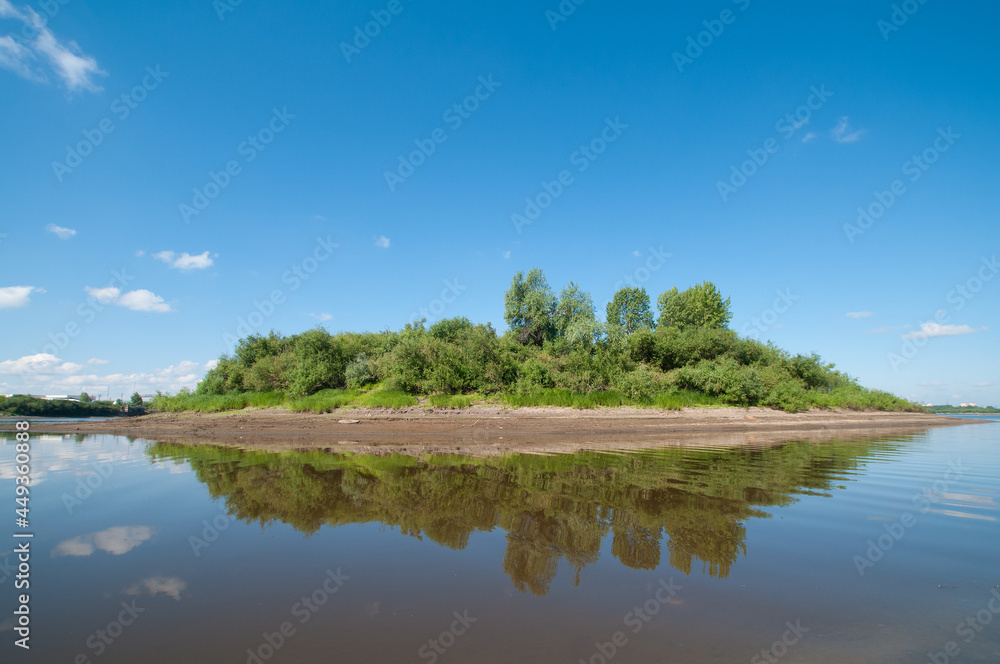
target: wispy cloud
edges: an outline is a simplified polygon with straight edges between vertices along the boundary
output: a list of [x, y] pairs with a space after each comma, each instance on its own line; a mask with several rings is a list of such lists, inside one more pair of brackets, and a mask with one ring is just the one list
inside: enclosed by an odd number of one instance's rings
[[389, 238], [384, 235], [379, 235], [375, 240], [374, 245], [377, 247], [387, 249], [390, 247], [391, 242]]
[[136, 311], [141, 311], [161, 313], [165, 313], [173, 311], [170, 305], [164, 302], [163, 298], [146, 289], [141, 289], [124, 293], [115, 287], [95, 288], [87, 286], [85, 290], [89, 296], [102, 303], [107, 304], [112, 303]]
[[922, 323], [920, 329], [901, 336], [905, 339], [923, 339], [935, 337], [950, 336], [970, 334], [980, 331], [986, 330], [988, 328], [973, 328], [968, 325], [944, 325], [933, 322]]
[[886, 326], [873, 329], [868, 331], [867, 334], [883, 334], [901, 331], [904, 330], [911, 329], [912, 325], [908, 325], [896, 326]]
[[842, 116], [837, 124], [831, 131], [831, 136], [837, 143], [852, 143], [858, 141], [865, 130], [853, 130], [847, 116]]
[[322, 313], [318, 314], [314, 313], [311, 313], [310, 316], [320, 321], [320, 322], [324, 322], [332, 320], [333, 316], [328, 313]]
[[849, 318], [854, 319], [861, 319], [873, 316], [874, 312], [869, 311], [865, 311], [853, 312], [849, 312], [845, 315]]
[[121, 293], [119, 289], [115, 287], [96, 288], [87, 286], [84, 291], [94, 299], [102, 303], [106, 304], [117, 300]]
[[162, 251], [153, 255], [154, 258], [163, 262], [173, 268], [188, 271], [199, 269], [205, 269], [212, 266], [214, 262], [207, 251], [197, 255], [192, 255], [186, 252], [179, 255], [171, 251]]
[[76, 235], [77, 231], [73, 229], [62, 227], [51, 223], [46, 226], [46, 231], [54, 234], [61, 239], [66, 240]]
[[30, 295], [35, 292], [44, 293], [44, 289], [31, 286], [13, 286], [11, 287], [0, 287], [0, 309], [22, 307], [27, 305], [30, 301]]
[[94, 58], [84, 53], [74, 41], [60, 41], [46, 25], [45, 20], [30, 7], [26, 5], [16, 7], [7, 0], [0, 0], [0, 18], [12, 19], [22, 24], [21, 33], [23, 40], [15, 39], [13, 32], [0, 37], [0, 66], [26, 79], [38, 82], [48, 82], [48, 72], [54, 73], [69, 91], [85, 90], [99, 91], [103, 88], [94, 82], [95, 77], [107, 75], [98, 65]]
[[992, 382], [988, 382], [984, 381], [985, 382], [979, 382], [974, 385], [977, 387], [991, 387], [995, 385], [996, 384]]
[[801, 140], [802, 143], [806, 143], [810, 142], [816, 138], [817, 134], [813, 132], [808, 132]]
[[510, 250], [506, 250], [501, 253], [502, 258], [508, 261], [511, 257], [511, 252]]

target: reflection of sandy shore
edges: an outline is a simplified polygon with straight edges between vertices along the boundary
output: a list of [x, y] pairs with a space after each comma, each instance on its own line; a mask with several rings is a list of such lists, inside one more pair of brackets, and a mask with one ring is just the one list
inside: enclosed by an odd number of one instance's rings
[[489, 454], [513, 452], [550, 452], [600, 448], [631, 449], [678, 444], [711, 444], [715, 445], [766, 444], [802, 439], [819, 440], [868, 438], [919, 433], [929, 427], [962, 425], [973, 422], [927, 414], [842, 411], [817, 411], [795, 414], [763, 409], [705, 408], [666, 412], [628, 408], [585, 411], [555, 408], [507, 410], [498, 408], [474, 408], [461, 411], [430, 411], [423, 409], [396, 411], [354, 409], [319, 415], [274, 410], [211, 414], [157, 414], [144, 417], [100, 422], [40, 423], [32, 430], [56, 433], [106, 433], [153, 439], [166, 442], [209, 443], [269, 449], [325, 449], [371, 453], [414, 452]]

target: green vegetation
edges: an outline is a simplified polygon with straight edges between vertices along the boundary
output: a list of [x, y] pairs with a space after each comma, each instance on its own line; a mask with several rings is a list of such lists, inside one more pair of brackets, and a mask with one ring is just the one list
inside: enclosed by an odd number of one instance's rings
[[578, 580], [581, 569], [597, 560], [606, 537], [611, 539], [611, 554], [628, 568], [653, 569], [664, 562], [686, 574], [696, 572], [724, 578], [747, 552], [746, 520], [769, 517], [768, 508], [793, 504], [800, 495], [829, 495], [868, 460], [900, 447], [899, 436], [882, 440], [850, 442], [794, 442], [775, 447], [716, 449], [669, 448], [629, 454], [588, 452], [553, 455], [515, 455], [486, 459], [456, 455], [438, 456], [332, 454], [321, 451], [277, 453], [158, 443], [146, 449], [151, 458], [188, 462], [214, 498], [224, 498], [229, 515], [264, 525], [280, 520], [309, 536], [324, 527], [376, 522], [398, 529], [403, 535], [428, 540], [455, 549], [465, 549], [474, 533], [503, 529], [508, 543], [502, 566], [518, 590], [545, 596], [563, 560]]
[[645, 288], [622, 287], [607, 308], [607, 322], [598, 322], [592, 298], [572, 282], [557, 296], [540, 269], [515, 275], [504, 299], [507, 332], [499, 336], [490, 324], [474, 324], [466, 318], [444, 319], [426, 328], [422, 321], [395, 332], [332, 334], [321, 328], [286, 337], [273, 332], [241, 339], [232, 356], [225, 355], [198, 386], [197, 393], [155, 398], [152, 409], [214, 412], [236, 408], [282, 406], [316, 413], [347, 405], [403, 409], [421, 403], [444, 408], [462, 407], [475, 401], [520, 406], [560, 405], [581, 408], [628, 405], [662, 408], [725, 405], [773, 407], [793, 412], [815, 408], [919, 410], [918, 406], [887, 393], [866, 389], [815, 355], [792, 355], [771, 345], [740, 337], [727, 327], [731, 318], [730, 303], [710, 281], [682, 291], [672, 289], [658, 296], [659, 316], [655, 323]]
[[105, 417], [122, 415], [122, 410], [120, 405], [114, 402], [106, 401], [90, 401], [48, 400], [19, 395], [9, 397], [0, 396], [0, 414], [7, 416], [34, 417]]
[[991, 406], [983, 407], [976, 406], [974, 407], [968, 407], [945, 405], [940, 405], [936, 406], [929, 406], [924, 409], [928, 412], [935, 414], [985, 414], [1000, 415], [1000, 409]]

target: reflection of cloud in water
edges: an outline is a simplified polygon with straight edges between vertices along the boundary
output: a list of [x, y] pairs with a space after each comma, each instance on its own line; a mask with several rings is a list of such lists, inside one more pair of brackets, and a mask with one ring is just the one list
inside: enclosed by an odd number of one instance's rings
[[994, 517], [983, 515], [974, 514], [956, 510], [948, 510], [928, 509], [925, 511], [932, 513], [939, 514], [947, 516], [977, 520], [996, 521]]
[[89, 556], [96, 550], [101, 550], [114, 555], [124, 555], [152, 537], [153, 530], [147, 526], [111, 527], [106, 530], [66, 540], [58, 544], [53, 551], [53, 557], [66, 556]]
[[162, 593], [178, 601], [181, 599], [181, 594], [186, 588], [186, 582], [176, 577], [151, 577], [142, 580], [124, 591], [126, 595], [141, 595], [144, 591], [153, 596]]

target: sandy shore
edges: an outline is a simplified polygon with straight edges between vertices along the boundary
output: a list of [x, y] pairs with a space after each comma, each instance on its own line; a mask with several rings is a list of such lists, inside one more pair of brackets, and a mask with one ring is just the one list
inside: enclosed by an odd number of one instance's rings
[[855, 439], [918, 434], [930, 427], [964, 425], [971, 422], [929, 414], [844, 411], [813, 411], [795, 414], [760, 408], [699, 408], [665, 412], [632, 408], [588, 410], [541, 408], [510, 409], [476, 407], [460, 411], [439, 411], [417, 408], [399, 411], [358, 409], [344, 409], [326, 414], [307, 414], [276, 410], [251, 410], [214, 414], [160, 414], [98, 422], [38, 423], [31, 430], [46, 433], [70, 433], [115, 434], [167, 442], [232, 445], [264, 449], [320, 449], [366, 453], [430, 453], [499, 454], [514, 452], [550, 452], [600, 448], [633, 449], [679, 444], [709, 444], [718, 445], [773, 444], [791, 440]]

